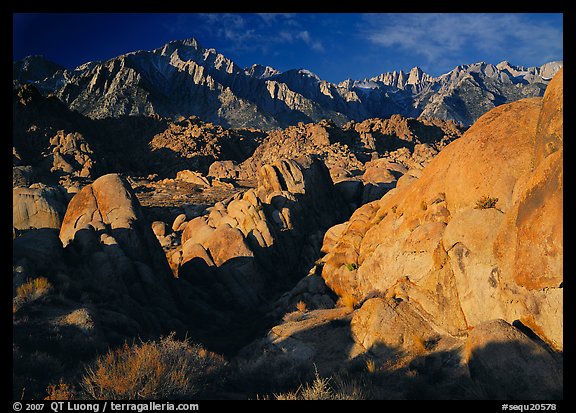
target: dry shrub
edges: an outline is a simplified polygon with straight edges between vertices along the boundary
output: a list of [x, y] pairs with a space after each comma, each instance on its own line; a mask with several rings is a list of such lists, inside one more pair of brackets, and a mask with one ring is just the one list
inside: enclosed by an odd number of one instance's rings
[[285, 313], [282, 318], [282, 321], [287, 323], [290, 322], [296, 322], [301, 321], [303, 317], [303, 313], [299, 311], [293, 311], [291, 312]]
[[69, 385], [65, 383], [61, 382], [57, 385], [52, 385], [48, 386], [47, 391], [48, 396], [43, 399], [45, 400], [73, 400], [76, 398], [75, 394]]
[[373, 359], [369, 359], [365, 362], [366, 370], [368, 373], [372, 373], [376, 372], [376, 364], [374, 360]]
[[296, 391], [273, 395], [276, 400], [359, 400], [364, 399], [362, 392], [357, 385], [345, 382], [337, 377], [335, 378], [327, 378], [321, 377], [316, 371], [314, 380], [310, 383], [299, 387]]
[[17, 311], [23, 305], [29, 302], [36, 300], [41, 297], [47, 294], [52, 288], [52, 286], [48, 280], [44, 277], [39, 277], [28, 281], [17, 288], [16, 295], [13, 301], [13, 312]]
[[296, 303], [296, 308], [299, 312], [304, 313], [308, 311], [307, 304], [303, 301], [301, 300]]
[[483, 209], [496, 208], [497, 202], [498, 202], [498, 198], [487, 196], [483, 196], [478, 200], [477, 200], [475, 208], [478, 209]]
[[265, 352], [258, 357], [251, 359], [241, 359], [237, 360], [233, 385], [241, 391], [250, 397], [261, 398], [274, 393], [287, 391], [297, 386], [304, 381], [311, 379], [312, 373], [309, 368], [309, 364], [303, 360], [296, 359], [289, 354], [283, 352], [279, 353]]
[[346, 263], [345, 265], [349, 272], [350, 271], [354, 271], [358, 269], [358, 265], [355, 263]]
[[412, 339], [414, 347], [414, 351], [415, 350], [417, 354], [422, 354], [427, 352], [427, 344], [425, 340], [423, 338], [416, 334], [412, 334]]
[[81, 384], [86, 396], [95, 399], [111, 399], [120, 400], [186, 398], [194, 398], [206, 391], [209, 385], [218, 381], [226, 364], [222, 357], [208, 351], [197, 345], [193, 345], [186, 341], [175, 340], [173, 334], [156, 342], [147, 342], [131, 346], [125, 345], [98, 358], [94, 365], [87, 368]]

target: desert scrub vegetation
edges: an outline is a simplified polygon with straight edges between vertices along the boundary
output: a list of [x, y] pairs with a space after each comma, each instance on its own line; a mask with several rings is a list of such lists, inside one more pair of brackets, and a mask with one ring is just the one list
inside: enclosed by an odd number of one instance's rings
[[477, 199], [476, 204], [475, 208], [478, 209], [483, 209], [496, 208], [497, 202], [498, 202], [498, 198], [496, 198], [488, 196], [482, 196], [478, 201]]
[[40, 277], [29, 280], [17, 288], [16, 295], [13, 300], [13, 311], [15, 312], [25, 304], [29, 302], [34, 301], [41, 297], [46, 295], [51, 289], [52, 291], [52, 286], [48, 280], [44, 277]]
[[349, 271], [353, 271], [358, 269], [358, 265], [355, 263], [346, 263], [345, 265], [348, 270]]
[[58, 385], [49, 385], [47, 389], [46, 389], [48, 396], [45, 397], [44, 400], [72, 400], [76, 398], [76, 396], [73, 390], [69, 384], [60, 381]]
[[331, 377], [329, 378], [321, 377], [316, 370], [314, 380], [310, 383], [299, 387], [296, 391], [277, 394], [273, 394], [276, 400], [360, 400], [364, 399], [361, 388], [353, 383], [348, 383], [337, 377]]
[[296, 303], [296, 307], [297, 311], [301, 312], [302, 313], [306, 313], [308, 310], [307, 304], [303, 301], [301, 300]]
[[139, 399], [181, 399], [202, 397], [209, 388], [216, 385], [223, 377], [223, 372], [227, 364], [223, 358], [185, 340], [180, 342], [172, 334], [158, 341], [144, 342], [131, 346], [127, 344], [98, 358], [93, 365], [87, 367], [80, 386], [83, 396], [92, 399], [134, 400]]
[[377, 369], [375, 361], [372, 359], [368, 359], [367, 361], [366, 359], [365, 365], [366, 371], [369, 373], [375, 373]]

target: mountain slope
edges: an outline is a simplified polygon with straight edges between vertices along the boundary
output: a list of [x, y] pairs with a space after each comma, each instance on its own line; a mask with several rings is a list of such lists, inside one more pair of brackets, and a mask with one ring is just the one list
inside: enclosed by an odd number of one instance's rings
[[103, 62], [88, 62], [72, 70], [65, 69], [40, 57], [29, 57], [14, 64], [14, 85], [33, 83], [46, 94], [53, 93], [71, 108], [93, 118], [116, 117], [123, 115], [197, 116], [206, 121], [229, 127], [253, 127], [267, 130], [330, 118], [340, 125], [350, 120], [360, 121], [375, 117], [388, 117], [394, 114], [413, 117], [423, 116], [457, 121], [467, 126], [493, 107], [526, 97], [542, 96], [547, 83], [561, 66], [563, 62], [551, 62], [539, 67], [526, 68], [502, 62], [495, 66], [483, 62], [460, 66], [436, 78], [415, 67], [409, 72], [397, 71], [362, 80], [349, 80], [336, 84], [323, 80], [305, 68], [281, 72], [268, 66], [256, 65], [244, 69], [215, 50], [202, 47], [194, 38], [170, 42], [155, 50], [131, 52]]

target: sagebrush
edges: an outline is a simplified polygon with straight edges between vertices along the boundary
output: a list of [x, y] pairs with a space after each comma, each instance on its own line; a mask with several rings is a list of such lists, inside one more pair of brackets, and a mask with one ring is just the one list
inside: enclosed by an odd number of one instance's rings
[[146, 342], [131, 346], [127, 344], [98, 358], [94, 364], [87, 368], [81, 384], [82, 389], [86, 396], [93, 399], [135, 400], [142, 399], [182, 399], [198, 397], [217, 381], [226, 363], [223, 358], [187, 341], [178, 341], [171, 335], [158, 341]]

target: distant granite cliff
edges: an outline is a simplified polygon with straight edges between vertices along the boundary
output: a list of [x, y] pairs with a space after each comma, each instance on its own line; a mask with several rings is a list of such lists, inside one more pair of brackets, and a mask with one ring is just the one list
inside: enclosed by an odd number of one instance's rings
[[456, 121], [468, 126], [489, 110], [499, 105], [528, 97], [542, 96], [549, 81], [562, 66], [562, 62], [550, 62], [538, 68], [515, 66], [505, 61], [495, 65], [483, 62], [458, 66], [448, 73], [434, 77], [415, 67], [407, 73], [401, 70], [362, 80], [348, 80], [335, 84], [321, 79], [309, 70], [297, 69], [281, 72], [271, 67], [257, 65], [244, 69], [212, 48], [204, 48], [194, 38], [170, 42], [153, 51], [135, 51], [101, 62], [88, 62], [70, 71], [37, 55], [13, 63], [13, 85], [32, 83], [45, 94], [54, 94], [70, 108], [92, 118], [118, 117], [123, 115], [198, 116], [203, 120], [227, 127], [249, 127], [268, 130], [327, 119], [341, 125], [350, 120], [360, 121], [376, 117], [385, 118], [395, 114], [411, 117], [437, 118]]

